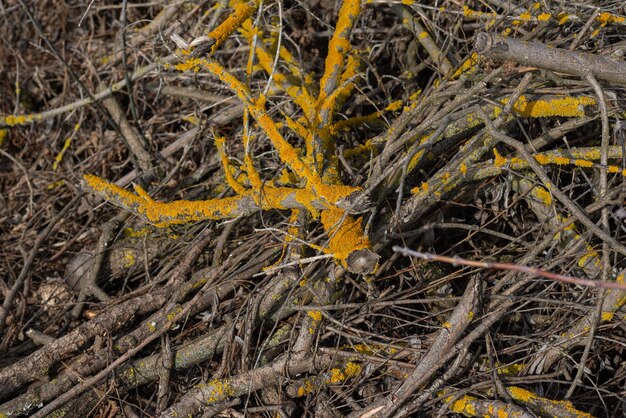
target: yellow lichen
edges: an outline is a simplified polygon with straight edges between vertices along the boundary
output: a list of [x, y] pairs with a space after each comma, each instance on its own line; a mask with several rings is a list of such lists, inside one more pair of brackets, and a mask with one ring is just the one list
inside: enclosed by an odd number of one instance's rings
[[[254, 97], [248, 86], [237, 79], [216, 62], [206, 58], [192, 57], [192, 51], [181, 51], [185, 58], [173, 68], [182, 71], [209, 71], [219, 78], [245, 104], [244, 125], [248, 126], [248, 116], [252, 117], [265, 134], [283, 162], [291, 172], [282, 174], [279, 180], [267, 181], [260, 176], [253, 165], [253, 159], [249, 151], [251, 138], [247, 128], [243, 133], [244, 164], [236, 169], [226, 156], [225, 140], [219, 137], [216, 141], [227, 183], [237, 196], [201, 201], [177, 201], [165, 203], [155, 201], [138, 185], [133, 193], [89, 174], [84, 178], [91, 189], [107, 199], [136, 213], [159, 227], [207, 219], [227, 219], [249, 214], [252, 210], [289, 209], [294, 210], [307, 209], [315, 218], [321, 213], [321, 221], [329, 237], [329, 242], [324, 251], [333, 255], [345, 265], [351, 252], [370, 247], [369, 240], [364, 236], [361, 218], [356, 219], [348, 215], [342, 207], [346, 199], [361, 189], [341, 184], [338, 177], [337, 159], [334, 154], [332, 114], [353, 89], [352, 80], [358, 73], [359, 57], [350, 53], [349, 35], [360, 11], [360, 0], [346, 0], [342, 4], [334, 33], [329, 43], [324, 73], [319, 84], [318, 98], [313, 99], [307, 86], [313, 82], [312, 75], [301, 71], [295, 59], [284, 46], [277, 46], [277, 32], [270, 35], [269, 40], [253, 24], [249, 17], [258, 6], [257, 2], [231, 1], [234, 11], [209, 36], [214, 42], [209, 52], [214, 52], [238, 26], [246, 41], [257, 46], [250, 51], [246, 74], [251, 77], [254, 65], [252, 57], [257, 57], [260, 68], [273, 76], [274, 84], [286, 91], [302, 109], [304, 115], [293, 122], [287, 117], [287, 126], [303, 138], [306, 144], [306, 155], [289, 143], [280, 131], [285, 125], [274, 122], [265, 110], [266, 100], [264, 96]], [[264, 49], [268, 43], [284, 61], [295, 81], [275, 68], [272, 49]], [[383, 111], [395, 111], [401, 108], [403, 102], [397, 101], [387, 106]], [[313, 150], [313, 140], [320, 137], [323, 150]], [[276, 187], [277, 183], [291, 187]], [[294, 84], [299, 80], [303, 81], [302, 85]]]
[[308, 311], [307, 314], [310, 318], [311, 317], [314, 321], [319, 322], [322, 320], [322, 314], [320, 311], [314, 310], [312, 311]]
[[565, 165], [570, 164], [570, 159], [565, 157], [557, 157], [559, 156], [552, 158], [552, 162], [557, 165]]
[[135, 265], [136, 259], [135, 261], [135, 256], [132, 250], [130, 249], [124, 249], [123, 254], [123, 267], [125, 268], [129, 268]]
[[302, 384], [297, 390], [297, 397], [301, 397], [313, 392], [315, 389], [315, 385], [308, 379], [304, 379]]
[[548, 21], [551, 19], [552, 15], [549, 13], [542, 13], [537, 16], [537, 20], [543, 22]]
[[360, 0], [344, 0], [340, 9], [335, 29], [328, 46], [329, 50], [325, 63], [325, 68], [324, 73], [320, 81], [320, 93], [318, 99], [318, 105], [323, 103], [332, 93], [334, 89], [334, 82], [338, 80], [338, 75], [343, 68], [345, 58], [350, 48], [350, 44], [348, 38], [350, 31], [360, 11], [361, 4]]
[[545, 165], [550, 163], [551, 161], [550, 157], [543, 154], [536, 154], [534, 157], [537, 162], [542, 165]]
[[343, 368], [331, 368], [328, 372], [316, 377], [303, 379], [297, 390], [297, 396], [300, 397], [311, 393], [324, 385], [335, 384], [341, 383], [348, 379], [354, 378], [361, 374], [362, 369], [361, 366], [349, 360]]
[[560, 25], [562, 25], [566, 23], [570, 20], [572, 19], [572, 15], [570, 15], [566, 13], [561, 13], [557, 15], [558, 23]]
[[589, 249], [578, 261], [577, 265], [581, 268], [583, 268], [590, 262], [591, 262], [595, 265], [599, 265], [599, 256], [597, 252], [595, 250]]
[[549, 191], [542, 187], [535, 187], [533, 190], [534, 195], [543, 203], [547, 206], [550, 206], [552, 203], [552, 199], [551, 195]]
[[[514, 105], [513, 110], [521, 116], [537, 118], [542, 117], [581, 117], [585, 116], [585, 107], [597, 104], [595, 98], [588, 96], [583, 96], [573, 97], [569, 96], [561, 97], [549, 97], [544, 99], [534, 100], [528, 100], [527, 96], [522, 95]], [[496, 108], [494, 115], [498, 117], [502, 109]], [[508, 98], [501, 100], [502, 105], [508, 104]]]
[[148, 236], [150, 233], [150, 229], [146, 227], [138, 229], [134, 229], [129, 227], [130, 228], [125, 228], [123, 229], [123, 233], [125, 237], [137, 238], [144, 237]]
[[347, 378], [346, 377], [342, 370], [341, 370], [337, 368], [334, 368], [330, 370], [330, 376], [328, 380], [328, 383], [335, 384], [333, 383], [338, 383], [343, 381]]
[[236, 28], [240, 26], [243, 21], [250, 17], [256, 8], [257, 3], [253, 1], [254, 2], [240, 3], [236, 3], [233, 13], [230, 14], [226, 20], [207, 35], [215, 41], [211, 48], [211, 53], [213, 53], [217, 50]]
[[499, 154], [499, 152], [494, 147], [493, 151], [494, 155], [494, 166], [497, 167], [501, 167], [505, 165], [507, 161], [507, 159]]
[[611, 321], [614, 317], [614, 313], [612, 312], [603, 311], [601, 315], [602, 322], [603, 321]]
[[355, 218], [349, 215], [346, 215], [344, 211], [335, 209], [321, 211], [321, 221], [324, 228], [328, 233], [329, 239], [325, 252], [333, 254], [347, 268], [346, 259], [355, 251], [372, 248], [368, 237], [363, 235], [362, 222], [362, 218]]
[[540, 397], [528, 390], [517, 387], [507, 387], [507, 391], [514, 400], [527, 404], [533, 405], [541, 410], [545, 410], [548, 406], [552, 412], [555, 408], [564, 410], [571, 413], [576, 416], [582, 418], [592, 418], [592, 415], [581, 411], [577, 410], [570, 401], [558, 401]]
[[347, 378], [352, 378], [356, 377], [361, 374], [362, 370], [362, 368], [359, 364], [349, 361], [346, 365], [344, 371]]
[[76, 125], [75, 123], [74, 129], [72, 133], [69, 137], [65, 139], [64, 144], [62, 148], [55, 158], [55, 160], [52, 166], [53, 171], [56, 171], [60, 163], [61, 163], [66, 151], [70, 147], [72, 139], [81, 126], [78, 122]]
[[[449, 408], [452, 412], [465, 415], [471, 417], [476, 416], [476, 411], [472, 403], [476, 398], [468, 395], [464, 395], [464, 396], [458, 399], [451, 404]], [[450, 397], [447, 400], [449, 401], [454, 398]]]
[[626, 23], [626, 19], [625, 17], [617, 16], [607, 12], [603, 12], [598, 15], [596, 19], [599, 22], [604, 26], [605, 25], [611, 23], [623, 24]]
[[206, 398], [207, 403], [215, 403], [235, 395], [235, 389], [228, 383], [219, 379], [215, 379], [203, 385], [199, 385], [198, 387], [209, 388], [207, 399]]
[[10, 115], [0, 118], [0, 125], [13, 126], [24, 125], [28, 123], [32, 122], [37, 119], [41, 119], [41, 115], [35, 115], [30, 114], [26, 115]]
[[524, 364], [517, 363], [513, 363], [506, 366], [498, 367], [497, 371], [499, 375], [500, 374], [510, 376], [516, 376], [520, 374], [525, 368]]

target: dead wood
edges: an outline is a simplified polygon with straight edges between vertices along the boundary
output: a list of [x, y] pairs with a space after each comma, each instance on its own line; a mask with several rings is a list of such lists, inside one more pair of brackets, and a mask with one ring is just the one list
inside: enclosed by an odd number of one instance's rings
[[77, 5], [60, 0], [1, 3], [0, 130], [0, 416], [321, 416], [325, 417], [460, 416], [622, 416], [624, 392], [625, 201], [624, 10], [618, 2], [530, 3], [494, 0], [457, 2], [269, 1], [95, 2]]

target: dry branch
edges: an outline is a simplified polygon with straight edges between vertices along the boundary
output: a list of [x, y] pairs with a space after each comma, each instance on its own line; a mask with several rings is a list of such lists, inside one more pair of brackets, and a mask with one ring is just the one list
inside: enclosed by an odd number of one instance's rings
[[[133, 416], [237, 414], [379, 416], [492, 415], [619, 416], [623, 410], [623, 307], [624, 237], [624, 92], [599, 83], [623, 84], [620, 40], [626, 20], [615, 1], [584, 2], [559, 8], [550, 2], [439, 1], [436, 8], [423, 2], [295, 2], [218, 0], [205, 2], [91, 4], [81, 8], [37, 2], [2, 9], [0, 97], [0, 292], [3, 296], [0, 377], [0, 415]], [[393, 247], [410, 248], [450, 264], [400, 256]], [[100, 122], [105, 103], [122, 129], [114, 132]], [[95, 196], [74, 206], [80, 182]], [[583, 284], [613, 287], [597, 294]], [[528, 277], [536, 272], [565, 282]]]
[[526, 66], [534, 67], [577, 76], [584, 78], [591, 74], [602, 80], [618, 84], [626, 85], [626, 64], [608, 57], [558, 48], [552, 48], [538, 42], [525, 42], [491, 33], [481, 32], [476, 35], [474, 43], [475, 49], [481, 54], [492, 59], [513, 61]]

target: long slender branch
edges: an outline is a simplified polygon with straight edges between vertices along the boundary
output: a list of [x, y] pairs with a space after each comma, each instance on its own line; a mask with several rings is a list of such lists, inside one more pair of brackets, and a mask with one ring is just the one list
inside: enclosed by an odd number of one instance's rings
[[523, 65], [536, 67], [562, 73], [574, 75], [585, 78], [590, 73], [601, 80], [626, 85], [626, 63], [617, 61], [605, 56], [581, 52], [572, 51], [560, 48], [551, 48], [544, 44], [533, 42], [526, 42], [490, 33], [481, 32], [476, 35], [474, 43], [475, 48], [480, 54], [493, 59], [513, 61]]

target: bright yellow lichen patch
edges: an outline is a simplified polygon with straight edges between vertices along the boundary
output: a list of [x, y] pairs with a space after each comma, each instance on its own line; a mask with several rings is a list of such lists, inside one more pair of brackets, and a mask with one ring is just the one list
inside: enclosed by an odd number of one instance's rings
[[371, 248], [371, 244], [368, 237], [363, 235], [362, 222], [362, 218], [355, 218], [340, 210], [329, 209], [321, 212], [321, 222], [329, 236], [328, 246], [324, 251], [332, 254], [341, 261], [344, 266], [347, 266], [346, 261], [350, 254], [358, 250]]
[[256, 8], [256, 2], [243, 3], [237, 3], [235, 6], [234, 11], [227, 19], [208, 35], [211, 38], [215, 41], [211, 48], [211, 53], [214, 53], [223, 43], [237, 27], [239, 27], [243, 21], [250, 17]]
[[353, 379], [361, 374], [362, 370], [360, 365], [351, 361], [348, 361], [343, 368], [333, 368], [328, 372], [316, 377], [303, 379], [297, 389], [297, 396], [300, 397], [304, 396], [317, 390], [324, 386], [331, 384], [336, 384], [341, 383], [349, 379]]
[[0, 118], [0, 125], [12, 126], [16, 126], [23, 125], [33, 122], [33, 121], [41, 119], [41, 115], [26, 114], [28, 115], [10, 115]]
[[335, 88], [334, 84], [338, 78], [338, 74], [343, 68], [345, 58], [350, 48], [348, 36], [355, 21], [360, 12], [360, 0], [345, 0], [342, 4], [334, 33], [329, 43], [329, 52], [326, 58], [325, 65], [325, 70], [320, 82], [320, 93], [318, 99], [318, 106], [323, 104], [327, 97], [329, 97]]
[[575, 159], [573, 162], [574, 165], [585, 168], [588, 168], [593, 166], [593, 162], [579, 159]]
[[526, 365], [518, 363], [514, 363], [506, 366], [498, 367], [497, 371], [499, 375], [500, 374], [508, 376], [515, 376], [519, 375], [524, 369]]
[[578, 410], [574, 407], [572, 403], [568, 401], [558, 401], [540, 397], [528, 390], [517, 387], [507, 387], [507, 391], [514, 400], [531, 405], [543, 411], [548, 410], [553, 414], [558, 410], [562, 410], [581, 418], [592, 418], [592, 415]]
[[589, 263], [593, 263], [593, 265], [598, 266], [600, 262], [599, 255], [592, 247], [588, 246], [586, 253], [582, 256], [580, 258], [578, 261], [577, 265], [582, 268], [583, 268]]
[[542, 187], [535, 187], [532, 192], [541, 202], [547, 206], [550, 206], [552, 203], [552, 199], [551, 195], [549, 191]]
[[601, 317], [602, 321], [606, 321], [604, 322], [610, 321], [613, 319], [615, 314], [613, 312], [609, 312], [603, 311], [601, 315]]
[[[585, 107], [597, 104], [595, 98], [588, 96], [584, 96], [572, 97], [568, 96], [562, 97], [553, 97], [537, 100], [530, 100], [525, 96], [522, 95], [512, 109], [521, 116], [537, 118], [542, 117], [581, 117], [585, 116]], [[495, 116], [499, 116], [501, 109], [497, 108], [493, 111]], [[500, 102], [505, 106], [508, 102], [508, 97]]]
[[235, 395], [235, 389], [228, 383], [219, 379], [215, 379], [205, 384], [198, 386], [205, 388], [210, 388], [210, 390], [206, 402], [212, 404], [223, 400], [227, 398]]
[[380, 355], [382, 354], [393, 355], [397, 353], [398, 349], [394, 347], [391, 347], [380, 344], [372, 344], [358, 343], [360, 344], [347, 345], [341, 346], [340, 349], [345, 350], [353, 350], [359, 353], [369, 355]]
[[309, 379], [303, 379], [303, 380], [302, 384], [298, 387], [297, 392], [297, 397], [301, 397], [313, 392], [316, 389], [314, 383]]
[[74, 127], [73, 131], [69, 137], [65, 139], [64, 144], [61, 150], [57, 155], [54, 162], [52, 167], [53, 171], [56, 171], [60, 163], [61, 163], [67, 149], [69, 149], [72, 140], [76, 133], [79, 129], [81, 124], [77, 123]]
[[494, 156], [494, 166], [497, 167], [501, 167], [505, 165], [507, 161], [507, 159], [501, 155], [500, 154], [497, 150], [497, 149], [494, 148], [493, 150]]
[[622, 24], [626, 23], [626, 18], [621, 16], [617, 16], [607, 12], [603, 12], [598, 15], [596, 19], [599, 22], [604, 26], [610, 23]]
[[[551, 151], [546, 153], [537, 153], [532, 156], [540, 165], [547, 165], [551, 164], [563, 166], [564, 165], [572, 165], [583, 168], [596, 168], [607, 171], [609, 173], [620, 174], [626, 178], [626, 169], [613, 165], [605, 166], [595, 163], [590, 160], [600, 160], [599, 150], [595, 149], [590, 150], [586, 149], [571, 149], [572, 157], [565, 157], [560, 150]], [[529, 163], [517, 157], [508, 158], [504, 157], [494, 148], [493, 152], [494, 156], [493, 165], [498, 168], [506, 166], [511, 169], [516, 170], [524, 169], [529, 167]]]
[[[464, 395], [464, 396], [453, 402], [449, 407], [451, 411], [458, 414], [462, 414], [466, 416], [472, 417], [476, 416], [476, 410], [472, 403], [476, 398], [468, 395]], [[446, 400], [450, 401], [453, 397], [450, 397]]]
[[317, 322], [320, 322], [322, 319], [322, 313], [319, 311], [315, 310], [313, 311], [309, 311], [308, 310], [307, 315]]
[[552, 16], [550, 13], [542, 13], [537, 16], [537, 20], [541, 22], [545, 22], [550, 20]]

